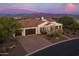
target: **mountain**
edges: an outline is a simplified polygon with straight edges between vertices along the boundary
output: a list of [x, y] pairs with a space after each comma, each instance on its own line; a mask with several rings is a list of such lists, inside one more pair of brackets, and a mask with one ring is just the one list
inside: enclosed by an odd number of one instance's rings
[[77, 14], [78, 16], [79, 12], [78, 10], [77, 10], [71, 13], [72, 12], [67, 13], [63, 11], [59, 12], [51, 12], [53, 11], [49, 12], [51, 11], [47, 12], [44, 12], [32, 10], [28, 10], [16, 9], [8, 9], [4, 10], [0, 10], [0, 15], [3, 14], [1, 15], [10, 14], [39, 14], [37, 13], [42, 14], [71, 14], [76, 15]]
[[29, 14], [33, 13], [33, 11], [25, 10], [2, 10], [1, 12], [0, 10], [0, 14]]
[[75, 16], [73, 17], [77, 16], [78, 18], [79, 15], [67, 14], [55, 14], [43, 13], [34, 13], [30, 14], [22, 14], [10, 15], [11, 16], [18, 17], [31, 18], [39, 18], [43, 16], [43, 17], [47, 17], [58, 18], [62, 16]]

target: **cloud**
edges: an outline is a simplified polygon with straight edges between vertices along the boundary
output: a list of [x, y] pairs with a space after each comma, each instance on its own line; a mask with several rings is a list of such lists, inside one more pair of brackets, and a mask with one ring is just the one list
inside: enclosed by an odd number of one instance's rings
[[15, 10], [31, 10], [33, 8], [27, 7], [15, 7], [11, 6], [7, 7], [9, 6], [3, 6], [5, 7], [0, 6], [0, 10], [12, 10], [10, 9]]
[[65, 10], [71, 12], [75, 10], [76, 8], [76, 6], [74, 4], [70, 3], [69, 3], [65, 6]]
[[11, 6], [0, 6], [0, 11], [6, 10], [4, 11], [9, 10], [27, 10], [37, 12], [45, 12], [47, 11], [37, 9], [32, 7], [23, 7]]

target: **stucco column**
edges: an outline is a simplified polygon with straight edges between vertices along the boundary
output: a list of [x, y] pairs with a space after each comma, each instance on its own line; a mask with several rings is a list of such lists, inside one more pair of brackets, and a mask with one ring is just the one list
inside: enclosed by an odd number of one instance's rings
[[61, 25], [61, 29], [62, 31], [62, 27]]
[[15, 37], [15, 33], [14, 32], [13, 37]]
[[38, 26], [36, 29], [36, 34], [38, 34]]
[[36, 30], [36, 34], [40, 34], [40, 27], [37, 27]]
[[22, 31], [22, 36], [26, 36], [25, 28], [23, 28]]
[[60, 26], [58, 26], [58, 31], [60, 28]]

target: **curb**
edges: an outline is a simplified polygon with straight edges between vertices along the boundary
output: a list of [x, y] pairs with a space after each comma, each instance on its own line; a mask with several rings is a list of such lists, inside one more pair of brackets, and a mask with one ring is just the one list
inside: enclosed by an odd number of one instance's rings
[[37, 52], [49, 47], [53, 45], [59, 44], [65, 42], [76, 39], [78, 39], [79, 37], [75, 37], [77, 38], [73, 38], [61, 41], [51, 44], [48, 45], [36, 50], [32, 52], [25, 55], [25, 56], [29, 56]]

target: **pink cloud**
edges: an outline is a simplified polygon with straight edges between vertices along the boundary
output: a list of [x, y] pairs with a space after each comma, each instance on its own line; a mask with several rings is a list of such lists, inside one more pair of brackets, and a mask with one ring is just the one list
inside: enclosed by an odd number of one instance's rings
[[74, 4], [70, 3], [69, 3], [65, 6], [65, 10], [71, 12], [69, 11], [74, 11], [76, 8]]
[[17, 10], [31, 10], [33, 8], [27, 7], [9, 7], [5, 6], [5, 7], [0, 6], [0, 10], [11, 10], [9, 9]]
[[0, 6], [0, 10], [28, 10], [38, 12], [47, 12], [44, 10], [40, 10], [30, 7], [19, 7], [13, 6], [7, 7], [9, 6], [3, 6], [5, 7]]

